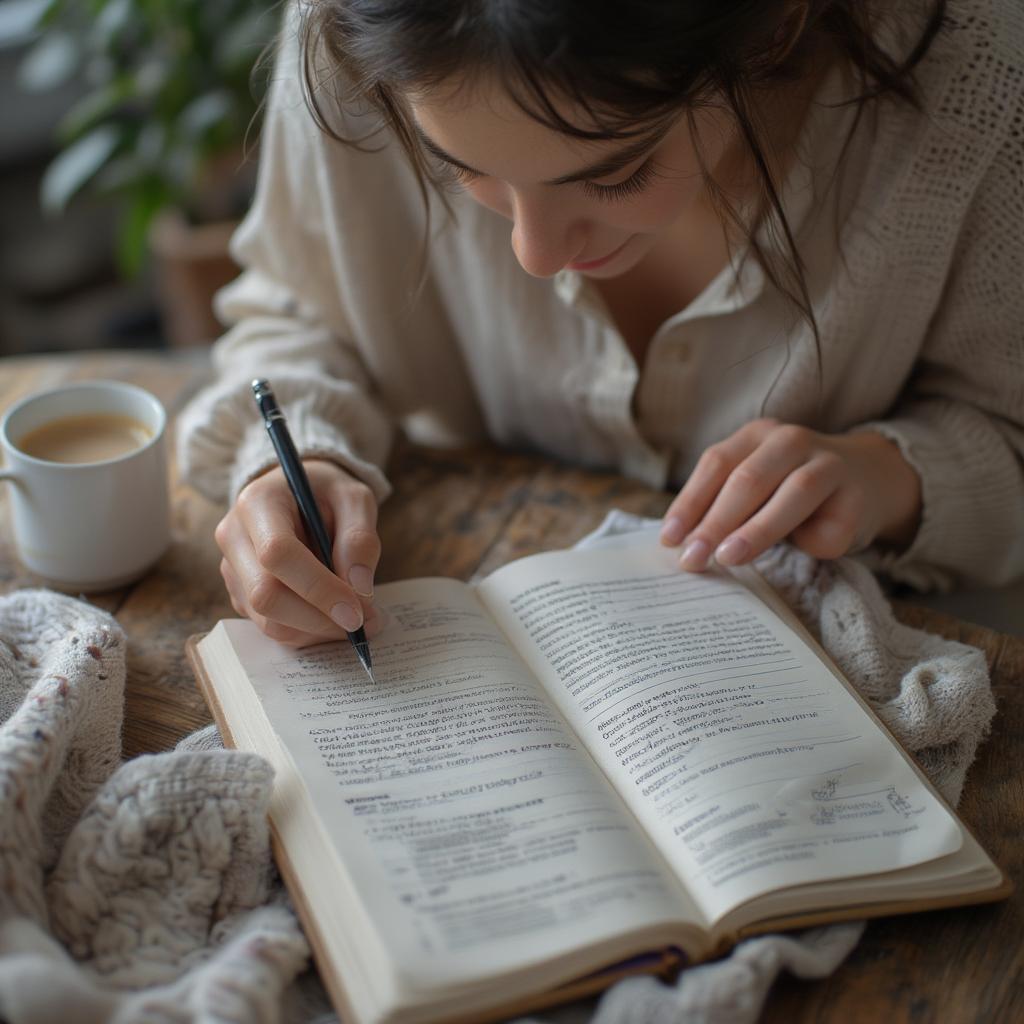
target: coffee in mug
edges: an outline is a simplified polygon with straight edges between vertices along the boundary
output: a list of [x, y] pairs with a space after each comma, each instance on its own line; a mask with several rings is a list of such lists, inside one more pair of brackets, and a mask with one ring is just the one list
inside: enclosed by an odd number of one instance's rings
[[139, 577], [161, 556], [171, 540], [165, 431], [167, 415], [158, 399], [140, 387], [115, 381], [85, 381], [28, 396], [10, 409], [0, 422], [0, 448], [4, 461], [0, 479], [11, 483], [8, 493], [16, 552], [24, 566], [50, 584], [73, 591], [96, 591], [123, 585]]
[[59, 418], [34, 429], [16, 440], [16, 446], [27, 455], [45, 461], [76, 464], [103, 461], [125, 455], [143, 446], [152, 436], [151, 431], [141, 422], [129, 416], [110, 414], [90, 414]]

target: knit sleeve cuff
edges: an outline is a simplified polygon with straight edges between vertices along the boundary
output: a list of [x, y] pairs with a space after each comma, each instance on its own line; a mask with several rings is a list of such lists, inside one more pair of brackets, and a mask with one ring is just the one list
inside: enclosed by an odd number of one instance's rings
[[[331, 424], [313, 413], [299, 415], [285, 407], [284, 411], [294, 443], [302, 459], [316, 458], [335, 463], [368, 486], [379, 504], [391, 493], [391, 485], [380, 468], [354, 452], [346, 435]], [[228, 500], [232, 504], [246, 484], [279, 464], [263, 422], [259, 421], [246, 427], [230, 470]]]
[[[385, 464], [393, 433], [392, 423], [378, 405], [364, 392], [350, 382], [317, 380], [308, 376], [292, 377], [274, 372], [274, 390], [298, 452], [302, 458], [320, 458], [335, 463], [368, 485], [379, 504], [391, 493], [391, 487], [381, 468]], [[198, 395], [180, 415], [177, 427], [177, 456], [183, 478], [212, 501], [233, 503], [241, 489], [252, 479], [276, 465], [277, 458], [254, 401], [249, 381], [234, 380], [214, 385]]]
[[922, 402], [904, 416], [862, 425], [858, 429], [875, 431], [893, 442], [920, 477], [922, 488], [922, 519], [912, 543], [900, 552], [873, 547], [860, 556], [871, 568], [920, 590], [946, 590], [963, 583], [998, 585], [1009, 582], [1024, 571], [1024, 537], [1020, 528], [1024, 509], [1024, 481], [1018, 456], [987, 415], [960, 403], [944, 401]]

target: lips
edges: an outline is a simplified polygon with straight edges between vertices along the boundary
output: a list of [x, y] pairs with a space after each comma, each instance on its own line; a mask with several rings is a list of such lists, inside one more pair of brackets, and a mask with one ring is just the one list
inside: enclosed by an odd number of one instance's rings
[[576, 261], [568, 264], [568, 269], [579, 271], [585, 271], [598, 268], [607, 264], [621, 252], [632, 238], [629, 238], [617, 248], [605, 256], [595, 260], [585, 261]]

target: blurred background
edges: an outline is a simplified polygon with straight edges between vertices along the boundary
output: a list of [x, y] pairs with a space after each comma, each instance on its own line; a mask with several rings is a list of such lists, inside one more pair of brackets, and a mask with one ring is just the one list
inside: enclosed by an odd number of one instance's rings
[[267, 50], [277, 27], [281, 4], [260, 0], [0, 0], [0, 311], [0, 356], [104, 348], [178, 348], [208, 344], [219, 332], [209, 307], [212, 293], [236, 273], [225, 248], [233, 227], [248, 206], [254, 182], [260, 103], [269, 74]]

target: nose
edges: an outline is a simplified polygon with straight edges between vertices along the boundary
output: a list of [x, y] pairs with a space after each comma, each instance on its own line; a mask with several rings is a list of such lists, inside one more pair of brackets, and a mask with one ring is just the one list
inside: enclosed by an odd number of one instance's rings
[[555, 203], [518, 195], [513, 198], [513, 227], [511, 239], [512, 248], [523, 269], [534, 277], [551, 277], [573, 261], [584, 250], [586, 239], [586, 229], [580, 222], [570, 218]]

